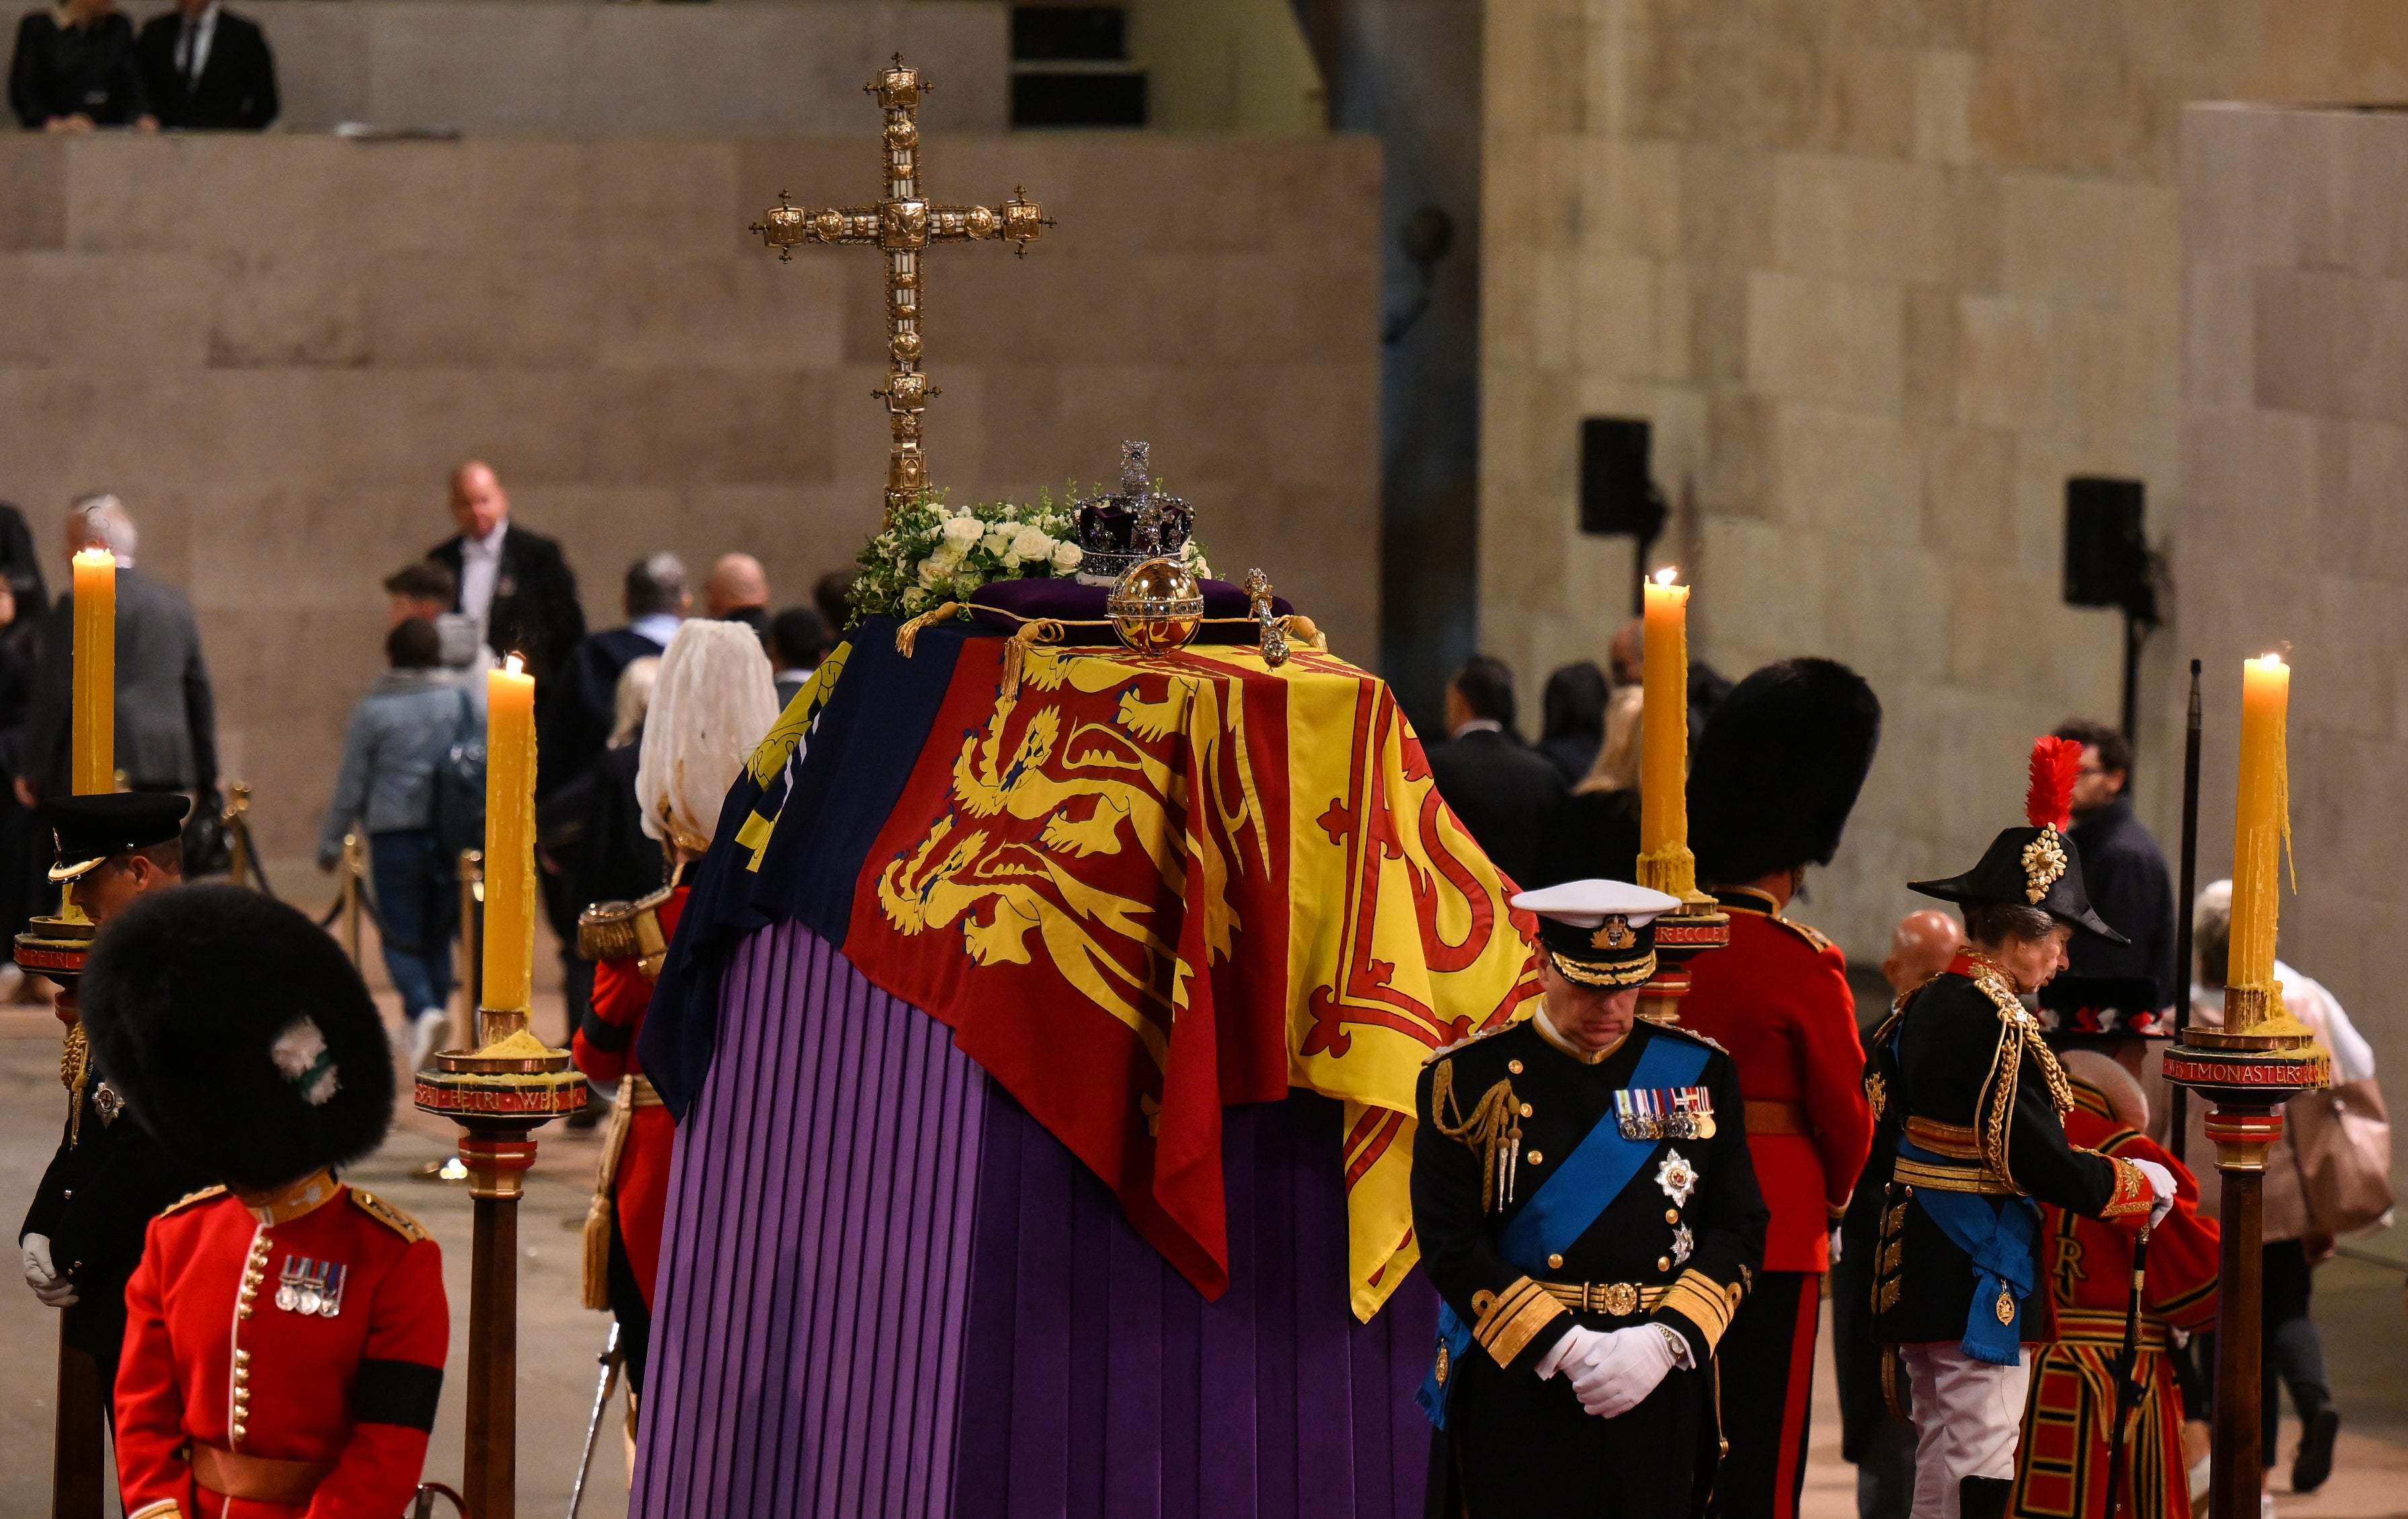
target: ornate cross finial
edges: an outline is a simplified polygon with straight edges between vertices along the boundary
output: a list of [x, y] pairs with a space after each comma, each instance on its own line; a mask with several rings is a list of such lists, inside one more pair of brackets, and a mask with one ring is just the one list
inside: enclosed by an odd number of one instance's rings
[[929, 483], [920, 423], [927, 397], [939, 394], [921, 367], [923, 350], [920, 254], [932, 243], [1001, 239], [1021, 255], [1053, 221], [1020, 189], [999, 207], [932, 205], [919, 193], [917, 105], [930, 86], [897, 55], [865, 87], [885, 113], [882, 150], [886, 195], [872, 206], [812, 208], [794, 205], [785, 193], [750, 228], [786, 261], [794, 247], [807, 243], [871, 245], [885, 252], [890, 370], [885, 388], [871, 394], [887, 403], [893, 438], [885, 496], [888, 523]]

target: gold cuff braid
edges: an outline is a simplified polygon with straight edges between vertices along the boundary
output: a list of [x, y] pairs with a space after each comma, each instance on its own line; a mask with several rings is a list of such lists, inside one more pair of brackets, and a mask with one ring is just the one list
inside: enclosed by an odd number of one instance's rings
[[1693, 1268], [1677, 1279], [1665, 1293], [1660, 1308], [1677, 1314], [1694, 1326], [1711, 1354], [1726, 1331], [1746, 1290], [1739, 1285], [1723, 1286]]
[[1501, 1367], [1508, 1366], [1526, 1348], [1532, 1338], [1566, 1310], [1531, 1278], [1522, 1277], [1498, 1294], [1476, 1293], [1474, 1299], [1476, 1317], [1472, 1336]]

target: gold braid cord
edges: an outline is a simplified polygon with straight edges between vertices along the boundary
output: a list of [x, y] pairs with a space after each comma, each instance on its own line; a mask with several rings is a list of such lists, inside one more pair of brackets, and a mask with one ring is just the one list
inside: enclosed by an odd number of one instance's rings
[[60, 1073], [62, 1083], [68, 1093], [69, 1104], [68, 1122], [70, 1149], [79, 1144], [82, 1099], [90, 1072], [89, 1046], [83, 1027], [79, 1022], [68, 1027], [63, 1044]]
[[1991, 1067], [1977, 1101], [1976, 1119], [1985, 1164], [2001, 1180], [2017, 1188], [2009, 1165], [2009, 1139], [2024, 1055], [2028, 1052], [2039, 1066], [2059, 1120], [2075, 1106], [2071, 1082], [2046, 1044], [2035, 1037], [2040, 1025], [2022, 1006], [2000, 967], [1982, 957], [1973, 956], [1976, 973], [1973, 980], [1997, 1007], [2001, 1028]]
[[1498, 1081], [1482, 1096], [1468, 1119], [1462, 1117], [1454, 1086], [1452, 1060], [1441, 1061], [1433, 1072], [1431, 1106], [1433, 1121], [1441, 1135], [1480, 1152], [1482, 1170], [1481, 1208], [1484, 1213], [1512, 1200], [1520, 1141], [1519, 1106], [1509, 1081]]

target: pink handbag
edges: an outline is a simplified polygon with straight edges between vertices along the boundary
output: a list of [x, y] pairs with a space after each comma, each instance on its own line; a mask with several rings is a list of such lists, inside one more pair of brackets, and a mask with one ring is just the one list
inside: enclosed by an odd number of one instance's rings
[[2373, 1225], [2394, 1206], [2389, 1179], [2391, 1142], [2386, 1109], [2376, 1082], [2371, 1079], [2334, 1084], [2330, 1089], [2300, 1094], [2285, 1104], [2286, 1127], [2294, 1151], [2312, 1233], [2345, 1235]]

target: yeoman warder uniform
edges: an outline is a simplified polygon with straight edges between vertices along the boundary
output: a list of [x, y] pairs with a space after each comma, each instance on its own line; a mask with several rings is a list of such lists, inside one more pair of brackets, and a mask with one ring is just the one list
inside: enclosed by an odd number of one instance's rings
[[[1441, 1052], [1425, 1069], [1418, 1087], [1412, 1202], [1423, 1264], [1443, 1299], [1436, 1357], [1419, 1398], [1436, 1424], [1427, 1512], [1498, 1519], [1673, 1519], [1702, 1512], [1719, 1449], [1714, 1355], [1761, 1260], [1766, 1214], [1748, 1154], [1737, 1080], [1727, 1056], [1692, 1034], [1641, 1022], [1609, 1049], [1588, 1052], [1555, 1030], [1542, 1009], [1526, 1021]], [[1608, 992], [1640, 986], [1654, 972], [1653, 918], [1677, 905], [1672, 897], [1626, 883], [1586, 880], [1515, 896], [1513, 906], [1540, 913], [1541, 951], [1569, 982]]]
[[127, 1519], [388, 1519], [405, 1512], [416, 1489], [439, 1393], [449, 1326], [437, 1247], [408, 1215], [330, 1174], [381, 1142], [393, 1104], [392, 1053], [366, 988], [331, 939], [296, 910], [232, 885], [196, 885], [143, 898], [97, 937], [83, 982], [84, 1013], [97, 1055], [156, 1139], [224, 1183], [180, 1201], [150, 1225], [142, 1260], [127, 1290], [128, 1325], [116, 1396], [116, 1452]]
[[[1872, 1293], [1876, 1335], [1898, 1351], [1910, 1382], [1917, 1443], [1915, 1513], [1923, 1519], [1996, 1519], [2006, 1511], [2028, 1378], [2020, 1345], [2039, 1281], [2041, 1202], [2135, 1230], [2150, 1216], [2157, 1188], [2139, 1164], [2073, 1147], [2065, 1127], [2074, 1094], [2006, 968], [1971, 949], [1898, 1007], [1877, 1032], [1866, 1085], [1876, 1111], [1900, 1115], [1892, 1154], [1875, 1156], [1859, 1185], [1885, 1187]], [[2063, 838], [2073, 770], [2054, 738], [2036, 745], [2027, 825], [2002, 831], [1971, 871], [1942, 881], [1910, 882], [1911, 889], [1952, 902], [2036, 908], [2079, 932], [2118, 937], [2091, 910], [2073, 853]]]
[[1843, 953], [1817, 931], [1785, 915], [1788, 895], [1807, 866], [1829, 864], [1876, 752], [1881, 718], [1880, 703], [1863, 678], [1830, 659], [1797, 658], [1767, 666], [1747, 677], [1714, 709], [1698, 746], [1688, 783], [1688, 813], [1698, 873], [1730, 919], [1728, 946], [1690, 963], [1691, 990], [1679, 1003], [1681, 1025], [1724, 1046], [1737, 1068], [1751, 1154], [1770, 1212], [1762, 1271], [1719, 1350], [1728, 1449], [1716, 1483], [1716, 1512], [1751, 1519], [1795, 1519], [1805, 1475], [1822, 1271], [1829, 1268], [1830, 1239], [1871, 1146], [1872, 1121], [1862, 1085], [1864, 1058]]
[[[125, 1326], [124, 1289], [140, 1257], [147, 1225], [168, 1204], [208, 1182], [183, 1156], [157, 1143], [129, 1112], [126, 1094], [92, 1057], [80, 1025], [69, 1033], [61, 1073], [68, 1091], [68, 1114], [58, 1147], [19, 1231], [29, 1279], [46, 1300], [62, 1303], [64, 1341], [95, 1358], [104, 1395], [114, 1380]], [[41, 815], [52, 833], [57, 857], [48, 875], [53, 882], [74, 881], [115, 855], [176, 839], [189, 804], [178, 795], [125, 793], [57, 797], [44, 802]]]
[[[2172, 1038], [2172, 1020], [2157, 1010], [2153, 978], [2066, 978], [2042, 989], [2038, 1017], [2067, 1072], [2075, 1105], [2064, 1116], [2071, 1143], [2114, 1158], [2149, 1161], [2170, 1170], [2177, 1186], [2173, 1206], [2153, 1226], [2147, 1254], [2137, 1366], [2140, 1392], [2126, 1440], [2122, 1514], [2135, 1516], [2187, 1512], [2188, 1497], [2182, 1446], [2185, 1406], [2175, 1381], [2174, 1338], [2214, 1326], [2217, 1311], [2219, 1233], [2215, 1221], [2199, 1216], [2197, 1182], [2178, 1159], [2146, 1138], [2147, 1100], [2139, 1082], [2106, 1051]], [[2031, 1389], [2019, 1443], [2013, 1512], [2031, 1519], [2111, 1519], [2111, 1441], [2133, 1263], [2133, 1237], [2121, 1227], [2045, 1203], [2039, 1238], [2042, 1313], [2032, 1315]]]

